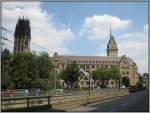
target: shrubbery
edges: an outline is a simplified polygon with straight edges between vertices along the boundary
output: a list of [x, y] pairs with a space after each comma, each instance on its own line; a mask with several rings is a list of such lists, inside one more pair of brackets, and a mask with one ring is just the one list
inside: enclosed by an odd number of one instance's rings
[[44, 52], [39, 55], [33, 54], [35, 53], [25, 52], [18, 52], [14, 54], [11, 54], [8, 49], [4, 49], [2, 52], [1, 57], [1, 73], [2, 89], [13, 88], [13, 89], [24, 88], [30, 88], [35, 87], [40, 88], [44, 90], [51, 90], [54, 85], [54, 77], [52, 71], [53, 73], [53, 67], [54, 67], [51, 59], [47, 53], [44, 53]]

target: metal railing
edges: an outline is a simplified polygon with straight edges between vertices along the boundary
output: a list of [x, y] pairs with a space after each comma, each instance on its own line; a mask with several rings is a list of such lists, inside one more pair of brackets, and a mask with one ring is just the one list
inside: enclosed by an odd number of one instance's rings
[[[43, 95], [41, 94], [44, 92], [39, 92], [41, 93], [37, 96], [18, 97], [4, 98], [1, 99], [1, 106], [2, 110], [12, 109], [23, 108], [27, 108], [27, 109], [34, 106], [41, 106], [46, 105], [50, 106], [52, 104], [60, 104], [62, 102], [68, 101], [73, 100], [71, 101], [81, 100], [81, 98], [85, 100], [86, 102], [89, 97], [88, 92], [89, 91], [86, 91], [82, 92], [77, 92], [73, 94], [69, 94], [68, 92], [68, 94], [58, 95], [52, 95], [48, 92], [47, 91], [45, 95], [45, 91]], [[118, 91], [119, 93], [119, 89], [112, 89], [110, 90], [96, 91], [96, 90], [92, 92], [90, 96], [96, 97], [95, 96], [97, 95], [108, 96], [112, 94], [112, 92], [116, 92]], [[129, 89], [123, 89], [125, 90], [121, 90], [121, 91], [125, 91]]]

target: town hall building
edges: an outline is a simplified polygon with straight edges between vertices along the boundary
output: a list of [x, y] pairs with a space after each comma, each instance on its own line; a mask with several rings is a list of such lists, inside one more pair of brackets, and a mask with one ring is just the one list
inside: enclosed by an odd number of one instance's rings
[[[113, 36], [110, 28], [110, 37], [109, 41], [107, 45], [107, 56], [80, 56], [62, 55], [57, 54], [59, 53], [54, 53], [54, 54], [52, 58], [55, 64], [55, 66], [58, 72], [66, 68], [67, 64], [69, 64], [75, 61], [80, 69], [82, 69], [86, 72], [90, 73], [98, 68], [105, 67], [109, 68], [114, 65], [119, 66], [122, 77], [122, 79], [124, 78], [128, 78], [130, 81], [130, 85], [133, 86], [137, 84], [138, 80], [138, 69], [136, 64], [132, 59], [125, 55], [122, 56], [118, 56], [118, 49], [117, 44], [114, 37]], [[17, 24], [16, 25], [14, 36], [14, 53], [21, 51], [31, 52], [30, 51], [31, 32], [30, 23], [29, 21], [30, 20], [22, 18], [24, 19], [19, 19]]]
[[125, 55], [121, 56], [118, 56], [118, 49], [117, 44], [114, 37], [111, 33], [111, 28], [110, 31], [110, 37], [109, 41], [107, 45], [107, 56], [80, 56], [62, 55], [57, 54], [59, 53], [54, 53], [53, 58], [56, 67], [59, 73], [62, 69], [65, 69], [67, 65], [68, 64], [72, 63], [74, 60], [77, 63], [78, 67], [83, 69], [85, 71], [90, 73], [98, 68], [102, 67], [106, 67], [109, 68], [114, 65], [119, 66], [122, 78], [122, 79], [126, 77], [127, 78], [130, 80], [130, 86], [135, 86], [137, 84], [138, 80], [138, 68], [136, 64], [132, 59]]

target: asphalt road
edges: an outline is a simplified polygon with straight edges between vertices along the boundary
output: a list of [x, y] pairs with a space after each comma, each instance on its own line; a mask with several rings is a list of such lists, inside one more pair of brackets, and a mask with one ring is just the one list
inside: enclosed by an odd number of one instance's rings
[[148, 112], [149, 110], [149, 90], [147, 89], [145, 90], [143, 90], [129, 94], [128, 96], [122, 97], [116, 99], [112, 99], [112, 100], [100, 103], [96, 103], [92, 105], [88, 105], [87, 109], [88, 108], [89, 110], [87, 111], [96, 112], [94, 111], [99, 112], [97, 111], [102, 112], [119, 112], [117, 111], [122, 112]]

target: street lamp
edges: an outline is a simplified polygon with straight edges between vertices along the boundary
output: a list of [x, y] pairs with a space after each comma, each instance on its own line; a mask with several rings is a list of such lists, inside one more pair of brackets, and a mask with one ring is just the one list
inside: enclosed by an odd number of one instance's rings
[[120, 78], [119, 81], [119, 92], [120, 90], [120, 84], [121, 86], [120, 82]]
[[91, 88], [91, 84], [90, 80], [91, 80], [90, 76], [88, 76], [89, 78], [89, 97], [90, 95]]
[[57, 84], [56, 81], [57, 83], [56, 76], [57, 69], [55, 67], [54, 71], [55, 83], [55, 91], [56, 93], [56, 88]]

